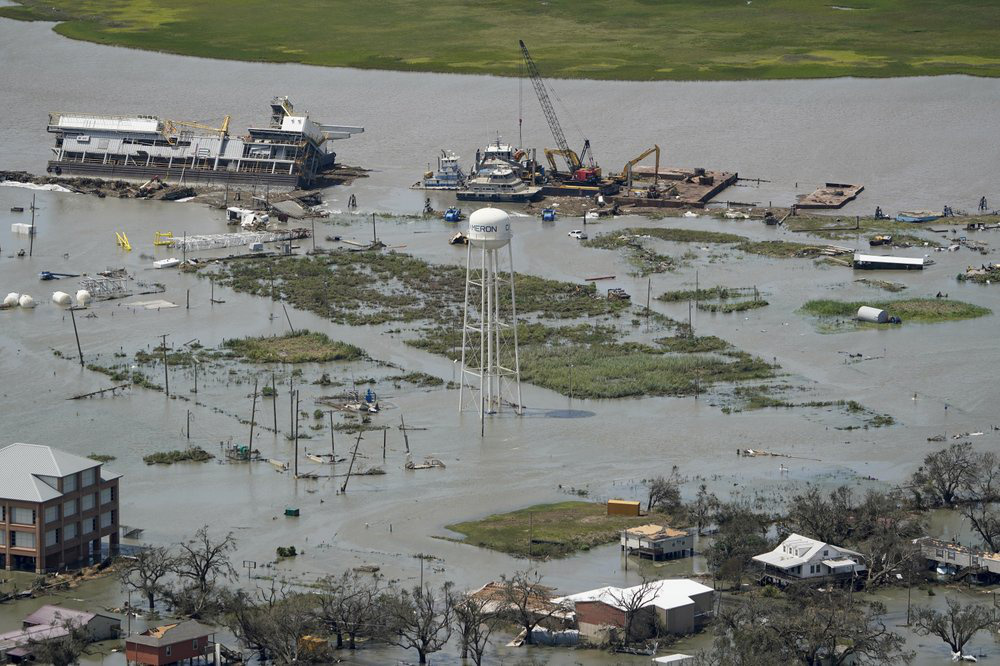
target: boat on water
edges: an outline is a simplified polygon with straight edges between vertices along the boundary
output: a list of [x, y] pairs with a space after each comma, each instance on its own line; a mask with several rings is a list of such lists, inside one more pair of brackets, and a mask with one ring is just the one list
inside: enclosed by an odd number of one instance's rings
[[933, 221], [943, 217], [943, 213], [938, 213], [931, 211], [899, 211], [896, 216], [896, 221], [905, 222], [917, 223]]
[[457, 222], [461, 221], [464, 217], [460, 208], [452, 207], [449, 207], [443, 216], [444, 221], [449, 222]]
[[527, 185], [508, 165], [494, 164], [488, 164], [472, 178], [468, 180], [464, 189], [458, 191], [456, 195], [459, 200], [485, 201], [496, 202], [526, 202], [533, 201], [539, 198], [542, 190], [541, 186]]
[[153, 263], [154, 268], [158, 269], [171, 268], [178, 266], [181, 262], [181, 260], [174, 257], [171, 258], [155, 261]]
[[442, 150], [441, 155], [437, 159], [437, 169], [433, 171], [429, 170], [425, 173], [423, 179], [416, 185], [420, 188], [431, 190], [459, 190], [464, 186], [466, 178], [459, 164], [459, 157], [450, 151]]
[[306, 458], [313, 462], [320, 464], [334, 464], [346, 461], [346, 457], [339, 457], [334, 454], [330, 453], [316, 454], [318, 453], [306, 453]]

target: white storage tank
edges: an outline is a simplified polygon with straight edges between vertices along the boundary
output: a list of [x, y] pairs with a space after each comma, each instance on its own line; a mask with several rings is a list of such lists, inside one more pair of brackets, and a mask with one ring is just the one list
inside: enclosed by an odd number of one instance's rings
[[36, 307], [36, 303], [32, 296], [24, 294], [20, 296], [18, 303], [21, 308], [32, 308]]
[[475, 211], [470, 215], [467, 234], [470, 244], [478, 248], [493, 249], [498, 249], [510, 243], [512, 236], [512, 230], [509, 216], [504, 210], [493, 208], [483, 208]]
[[16, 307], [19, 302], [20, 294], [13, 292], [8, 293], [3, 302], [4, 305], [8, 307]]
[[88, 290], [84, 289], [77, 290], [76, 297], [77, 305], [81, 307], [86, 307], [91, 303], [92, 299], [92, 295]]
[[858, 308], [857, 319], [861, 321], [882, 324], [890, 322], [888, 313], [884, 310], [868, 306], [862, 306]]
[[68, 293], [61, 291], [55, 291], [52, 295], [52, 301], [57, 304], [63, 306], [68, 306], [72, 304], [72, 297]]

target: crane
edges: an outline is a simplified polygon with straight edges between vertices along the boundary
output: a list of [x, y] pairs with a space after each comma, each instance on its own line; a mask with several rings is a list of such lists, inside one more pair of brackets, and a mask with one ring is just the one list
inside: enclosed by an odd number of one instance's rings
[[636, 157], [626, 163], [619, 177], [620, 180], [624, 180], [630, 189], [632, 185], [633, 173], [633, 167], [651, 154], [655, 152], [654, 186], [658, 180], [660, 161], [661, 149], [657, 144], [652, 147], [646, 150]]
[[165, 124], [164, 133], [169, 134], [174, 134], [178, 133], [178, 126], [195, 128], [214, 132], [218, 132], [220, 136], [227, 136], [229, 124], [231, 119], [227, 114], [223, 119], [221, 127], [215, 127], [202, 123], [187, 121], [183, 121], [165, 120]]
[[558, 154], [565, 158], [573, 180], [591, 182], [600, 179], [600, 169], [594, 165], [592, 156], [590, 156], [590, 167], [584, 167], [582, 160], [590, 151], [589, 140], [585, 140], [584, 147], [580, 154], [570, 149], [538, 69], [523, 40], [518, 40], [528, 73], [557, 146], [557, 150], [545, 150], [552, 166], [553, 162], [550, 154]]

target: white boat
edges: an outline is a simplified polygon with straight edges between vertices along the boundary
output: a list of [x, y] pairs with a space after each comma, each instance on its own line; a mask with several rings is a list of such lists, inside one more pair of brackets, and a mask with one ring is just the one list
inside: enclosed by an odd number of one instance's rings
[[173, 257], [167, 259], [159, 260], [152, 262], [155, 269], [172, 268], [178, 266], [182, 261], [178, 259]]
[[450, 151], [442, 150], [438, 160], [438, 166], [436, 171], [429, 171], [425, 172], [423, 180], [417, 185], [421, 188], [431, 190], [459, 190], [465, 185], [465, 177], [458, 162], [459, 157]]
[[488, 164], [466, 183], [465, 189], [458, 191], [456, 196], [460, 200], [490, 201], [499, 202], [526, 202], [536, 200], [540, 195], [542, 187], [529, 185], [519, 178], [509, 166], [497, 164]]

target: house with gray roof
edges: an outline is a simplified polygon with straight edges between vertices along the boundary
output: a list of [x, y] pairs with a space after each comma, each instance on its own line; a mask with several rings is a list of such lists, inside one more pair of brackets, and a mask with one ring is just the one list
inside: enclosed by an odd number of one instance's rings
[[105, 538], [110, 553], [115, 553], [119, 545], [119, 475], [104, 469], [102, 463], [42, 445], [15, 443], [0, 448], [0, 565], [7, 570], [17, 569], [41, 573], [79, 566], [100, 559]]

